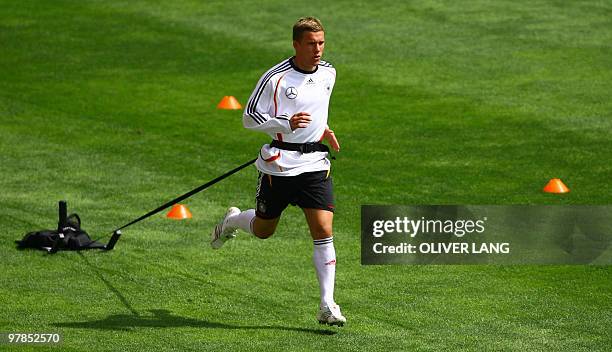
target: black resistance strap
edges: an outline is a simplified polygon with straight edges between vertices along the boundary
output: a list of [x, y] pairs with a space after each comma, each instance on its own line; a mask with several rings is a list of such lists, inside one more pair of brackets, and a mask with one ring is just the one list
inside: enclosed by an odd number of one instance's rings
[[203, 190], [228, 177], [246, 167], [254, 163], [258, 159], [256, 158], [239, 166], [216, 178], [186, 193], [164, 204], [142, 216], [116, 229], [113, 233], [115, 233], [125, 228], [143, 220], [185, 199]]

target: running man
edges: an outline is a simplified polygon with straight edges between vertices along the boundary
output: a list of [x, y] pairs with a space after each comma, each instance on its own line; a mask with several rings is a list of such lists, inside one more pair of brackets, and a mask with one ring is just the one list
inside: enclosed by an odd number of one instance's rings
[[318, 19], [311, 17], [299, 19], [293, 27], [293, 45], [296, 55], [274, 66], [261, 77], [246, 106], [243, 117], [243, 123], [246, 128], [268, 134], [273, 140], [261, 148], [256, 166], [259, 171], [259, 177], [256, 198], [256, 209], [241, 211], [235, 207], [230, 207], [224, 217], [214, 229], [211, 238], [211, 246], [215, 249], [221, 248], [226, 241], [235, 237], [237, 228], [264, 240], [274, 234], [282, 212], [290, 204], [299, 206], [304, 213], [314, 244], [313, 260], [320, 288], [321, 299], [317, 319], [322, 324], [342, 326], [346, 321], [334, 299], [334, 293], [336, 258], [332, 232], [333, 216], [335, 207], [330, 172], [329, 148], [320, 142], [327, 141], [334, 151], [339, 151], [339, 145], [334, 133], [327, 125], [329, 101], [335, 83], [336, 71], [330, 63], [321, 60], [325, 44], [323, 27]]

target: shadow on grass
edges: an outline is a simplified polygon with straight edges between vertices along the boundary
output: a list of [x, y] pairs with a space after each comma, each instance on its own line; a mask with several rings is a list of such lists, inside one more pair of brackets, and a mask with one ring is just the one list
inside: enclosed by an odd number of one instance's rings
[[91, 263], [86, 256], [79, 252], [80, 257], [89, 268], [91, 272], [101, 280], [131, 314], [119, 314], [111, 315], [101, 320], [77, 322], [67, 322], [52, 324], [58, 327], [109, 330], [120, 330], [124, 331], [131, 330], [138, 328], [159, 328], [192, 327], [226, 329], [259, 330], [277, 330], [303, 332], [321, 335], [333, 335], [337, 333], [332, 330], [280, 326], [272, 325], [250, 326], [235, 325], [183, 317], [174, 315], [170, 311], [162, 309], [157, 309], [149, 310], [154, 316], [142, 315], [136, 310], [132, 306], [124, 295], [104, 277], [102, 270]]
[[323, 329], [313, 329], [272, 325], [251, 326], [247, 325], [234, 325], [178, 316], [171, 313], [170, 311], [162, 309], [148, 310], [154, 315], [152, 316], [121, 314], [112, 315], [100, 320], [77, 322], [66, 322], [53, 324], [54, 326], [66, 328], [78, 328], [108, 330], [132, 330], [136, 328], [164, 328], [185, 327], [246, 330], [277, 330], [303, 332], [324, 335], [335, 335], [335, 331]]

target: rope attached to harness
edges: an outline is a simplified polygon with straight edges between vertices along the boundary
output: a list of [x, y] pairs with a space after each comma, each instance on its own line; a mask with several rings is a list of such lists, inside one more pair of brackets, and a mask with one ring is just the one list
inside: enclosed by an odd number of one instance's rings
[[189, 197], [204, 190], [205, 189], [241, 170], [246, 167], [254, 163], [258, 159], [256, 158], [237, 167], [214, 179], [184, 194], [166, 203], [136, 219], [116, 229], [113, 233], [114, 233], [143, 220]]

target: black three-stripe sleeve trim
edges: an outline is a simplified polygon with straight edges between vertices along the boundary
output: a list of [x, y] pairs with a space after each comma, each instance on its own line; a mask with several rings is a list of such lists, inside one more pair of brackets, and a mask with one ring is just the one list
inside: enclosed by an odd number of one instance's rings
[[[290, 69], [291, 67], [289, 60], [287, 60], [268, 72], [264, 77], [260, 85], [256, 88], [256, 93], [253, 97], [248, 103], [247, 108], [247, 114], [260, 124], [266, 121], [264, 116], [259, 113], [255, 111], [255, 109], [266, 85], [268, 82], [275, 74], [283, 72]], [[258, 117], [259, 119], [254, 118]]]
[[265, 122], [265, 118], [259, 113], [255, 112], [253, 113], [247, 113], [248, 117], [249, 116], [259, 124], [261, 124]]
[[289, 70], [292, 66], [282, 66], [270, 72], [266, 77], [262, 83], [259, 87], [257, 93], [254, 98], [250, 103], [249, 101], [248, 111], [251, 112], [255, 112], [255, 109], [268, 81], [276, 74]]

